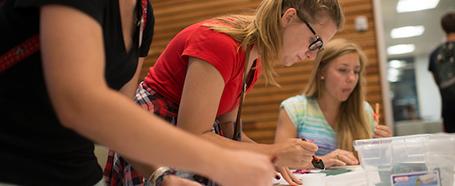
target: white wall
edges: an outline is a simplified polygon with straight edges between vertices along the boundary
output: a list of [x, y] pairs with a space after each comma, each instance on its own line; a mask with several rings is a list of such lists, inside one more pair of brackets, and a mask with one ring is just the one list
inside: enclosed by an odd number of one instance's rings
[[432, 74], [428, 70], [428, 57], [430, 56], [424, 55], [416, 56], [415, 61], [415, 72], [417, 84], [417, 91], [419, 103], [420, 113], [422, 119], [426, 120], [430, 120], [432, 121], [441, 119], [441, 99], [439, 91], [437, 86], [434, 81]]

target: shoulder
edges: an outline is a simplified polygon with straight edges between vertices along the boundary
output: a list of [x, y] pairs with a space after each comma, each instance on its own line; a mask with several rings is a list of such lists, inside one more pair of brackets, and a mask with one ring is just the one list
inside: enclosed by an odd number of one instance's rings
[[243, 61], [241, 57], [245, 52], [241, 53], [240, 44], [227, 34], [215, 31], [203, 24], [206, 22], [202, 22], [190, 26], [180, 32], [175, 38], [177, 43], [181, 43], [183, 48], [182, 56], [197, 58], [206, 62], [212, 65], [220, 72], [223, 77], [225, 82], [229, 81], [236, 73], [237, 71], [241, 70]]
[[196, 44], [201, 47], [205, 47], [211, 50], [219, 50], [236, 52], [239, 48], [240, 44], [227, 34], [216, 31], [208, 27], [205, 23], [206, 22], [203, 22], [190, 26], [187, 31], [189, 31], [188, 39], [187, 44]]
[[440, 45], [434, 49], [433, 50], [430, 54], [429, 57], [429, 61], [428, 70], [433, 72], [435, 68], [437, 57], [438, 54], [442, 46], [443, 45]]
[[301, 115], [302, 114], [307, 114], [307, 112], [311, 112], [312, 111], [317, 107], [317, 103], [314, 98], [303, 96], [305, 95], [296, 95], [298, 96], [291, 97], [283, 101], [280, 106], [282, 108], [289, 114], [298, 113]]
[[104, 13], [107, 9], [106, 6], [113, 5], [114, 1], [102, 0], [97, 1], [89, 0], [18, 0], [16, 1], [15, 2], [15, 7], [18, 8], [39, 8], [46, 5], [60, 5], [76, 9], [89, 16], [96, 20], [96, 21], [100, 23], [103, 21]]
[[364, 101], [363, 105], [364, 109], [368, 115], [373, 115], [374, 112], [372, 106], [366, 101]]
[[441, 44], [431, 52], [430, 57], [434, 59], [440, 54], [443, 53], [448, 52], [450, 53], [455, 50], [455, 42], [453, 41], [449, 41]]
[[292, 97], [285, 99], [287, 100], [282, 101], [281, 106], [285, 106], [294, 105], [298, 104], [303, 105], [307, 104], [309, 98], [305, 97], [307, 96], [301, 95], [297, 95]]
[[437, 58], [436, 57], [442, 48], [444, 47], [445, 43], [438, 45], [436, 48], [431, 51], [430, 56], [430, 60], [434, 60], [433, 61]]
[[374, 111], [370, 104], [366, 101], [364, 101], [364, 109], [365, 113], [364, 113], [366, 116], [367, 122], [370, 124], [372, 132], [374, 129], [375, 122], [374, 115]]
[[294, 125], [301, 123], [300, 120], [304, 118], [306, 114], [306, 110], [307, 98], [302, 95], [299, 95], [288, 98], [281, 103], [280, 108], [287, 114]]

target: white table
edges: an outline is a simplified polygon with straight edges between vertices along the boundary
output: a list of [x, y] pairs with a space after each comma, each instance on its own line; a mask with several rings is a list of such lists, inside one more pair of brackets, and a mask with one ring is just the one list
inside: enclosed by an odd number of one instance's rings
[[[351, 170], [351, 172], [344, 173], [336, 175], [330, 176], [326, 176], [325, 179], [325, 186], [367, 186], [368, 184], [367, 176], [365, 172], [361, 167], [361, 166], [356, 165], [358, 166], [342, 166], [337, 168], [345, 168]], [[276, 181], [275, 179], [274, 184], [274, 185], [281, 186], [286, 186], [288, 185], [286, 181], [282, 178], [280, 180]], [[294, 174], [295, 176], [299, 178], [301, 174]], [[317, 186], [324, 186], [324, 183], [322, 183]], [[307, 186], [311, 186], [309, 185], [304, 185]]]

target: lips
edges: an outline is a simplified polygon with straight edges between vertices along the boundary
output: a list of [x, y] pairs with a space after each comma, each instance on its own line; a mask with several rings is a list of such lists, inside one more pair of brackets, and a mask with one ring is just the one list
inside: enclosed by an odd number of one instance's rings
[[341, 89], [341, 95], [339, 95], [340, 97], [338, 98], [342, 101], [346, 101], [349, 97], [352, 91], [352, 89], [348, 88], [344, 88], [346, 89]]
[[344, 93], [348, 93], [348, 94], [353, 90], [350, 88], [346, 88], [342, 89], [342, 92]]

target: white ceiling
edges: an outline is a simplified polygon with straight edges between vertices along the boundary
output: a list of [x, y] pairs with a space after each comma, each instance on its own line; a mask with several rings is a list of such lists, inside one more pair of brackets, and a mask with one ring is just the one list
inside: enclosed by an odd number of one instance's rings
[[[385, 43], [386, 47], [398, 44], [415, 44], [416, 48], [413, 53], [389, 56], [387, 57], [397, 57], [410, 56], [427, 55], [439, 44], [444, 41], [445, 35], [440, 25], [440, 19], [447, 11], [455, 11], [455, 0], [440, 0], [438, 6], [433, 9], [429, 9], [421, 11], [401, 13], [397, 13], [396, 8], [398, 0], [380, 0], [380, 1], [384, 24]], [[410, 38], [392, 39], [389, 32], [394, 28], [405, 26], [412, 26], [414, 25], [423, 25], [425, 28], [423, 35]], [[416, 4], [426, 0], [415, 0]]]

